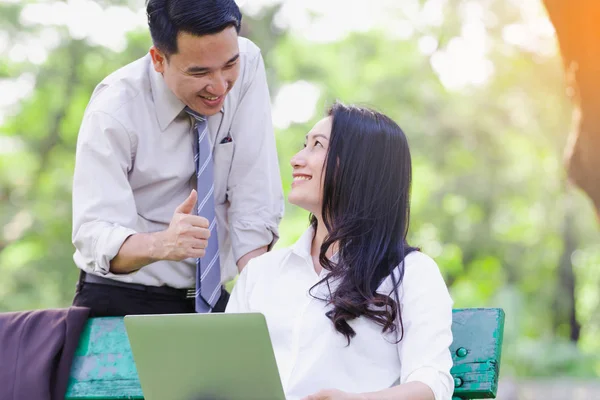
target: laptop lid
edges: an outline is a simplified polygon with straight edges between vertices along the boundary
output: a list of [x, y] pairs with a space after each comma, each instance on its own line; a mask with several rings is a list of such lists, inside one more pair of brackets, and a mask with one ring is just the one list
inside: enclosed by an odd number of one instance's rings
[[216, 313], [209, 314], [130, 315], [125, 317], [124, 321], [145, 400], [285, 400], [280, 378], [264, 316], [259, 313]]

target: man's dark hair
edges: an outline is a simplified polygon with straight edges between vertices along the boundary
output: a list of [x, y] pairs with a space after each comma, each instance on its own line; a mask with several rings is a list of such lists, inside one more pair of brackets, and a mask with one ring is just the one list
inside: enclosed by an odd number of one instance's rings
[[147, 6], [146, 10], [150, 32], [154, 45], [166, 55], [178, 53], [177, 39], [179, 32], [185, 32], [197, 36], [219, 33], [229, 26], [233, 26], [239, 34], [241, 25], [242, 15], [234, 0], [147, 0]]

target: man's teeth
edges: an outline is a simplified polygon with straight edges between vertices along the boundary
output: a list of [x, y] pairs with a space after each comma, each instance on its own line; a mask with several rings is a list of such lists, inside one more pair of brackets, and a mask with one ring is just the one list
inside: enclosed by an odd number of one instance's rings
[[295, 178], [294, 176], [294, 181], [301, 180], [309, 180], [312, 178], [305, 176], [296, 176]]
[[214, 101], [214, 100], [218, 99], [218, 96], [210, 97], [212, 96], [201, 96], [201, 97], [206, 99], [210, 101]]

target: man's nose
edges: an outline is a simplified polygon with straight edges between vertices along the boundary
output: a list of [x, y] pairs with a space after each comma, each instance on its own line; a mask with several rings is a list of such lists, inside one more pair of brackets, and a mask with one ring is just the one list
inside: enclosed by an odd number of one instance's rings
[[207, 89], [212, 95], [217, 96], [221, 96], [225, 94], [228, 88], [229, 84], [225, 78], [222, 74], [219, 74], [212, 79], [212, 81], [207, 88]]

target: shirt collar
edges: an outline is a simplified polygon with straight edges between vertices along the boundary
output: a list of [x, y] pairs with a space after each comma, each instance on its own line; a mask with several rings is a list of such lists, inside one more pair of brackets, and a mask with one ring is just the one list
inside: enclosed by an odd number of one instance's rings
[[312, 241], [314, 237], [314, 228], [310, 225], [309, 228], [305, 231], [291, 248], [293, 254], [295, 254], [301, 257], [307, 259], [311, 259], [311, 254], [310, 256], [311, 251]]
[[[151, 56], [147, 55], [149, 65], [149, 69], [151, 88], [155, 106], [157, 118], [162, 131], [165, 131], [169, 124], [185, 109], [185, 104], [179, 100], [166, 84], [162, 75], [153, 68]], [[220, 111], [224, 115], [225, 109], [225, 102]]]
[[[299, 256], [310, 260], [312, 258], [311, 255], [312, 242], [315, 234], [314, 227], [313, 229], [312, 224], [300, 237], [296, 242], [291, 248], [291, 252]], [[332, 255], [331, 262], [337, 262], [338, 260], [339, 253], [337, 252]]]
[[[311, 253], [312, 242], [314, 237], [315, 232], [313, 227], [309, 225], [309, 227], [300, 237], [295, 244], [291, 246], [291, 252], [288, 254], [287, 259], [293, 255], [301, 258], [306, 261], [306, 265], [310, 268], [313, 274], [315, 272], [312, 258]], [[320, 280], [326, 277], [329, 273], [329, 271], [323, 268], [319, 274], [318, 279]], [[332, 260], [333, 262], [337, 262], [338, 258], [338, 254], [337, 252], [333, 255]], [[335, 287], [331, 285], [336, 285], [336, 283], [332, 281], [326, 287], [328, 288]]]
[[165, 83], [162, 75], [153, 68], [151, 56], [147, 56], [148, 58], [150, 79], [152, 94], [155, 106], [156, 113], [160, 128], [163, 132], [173, 120], [183, 111], [185, 104], [178, 99]]

